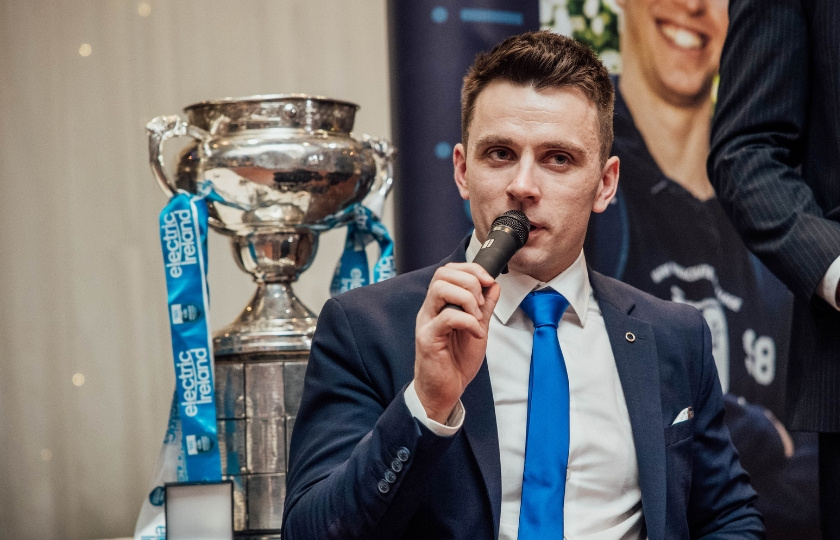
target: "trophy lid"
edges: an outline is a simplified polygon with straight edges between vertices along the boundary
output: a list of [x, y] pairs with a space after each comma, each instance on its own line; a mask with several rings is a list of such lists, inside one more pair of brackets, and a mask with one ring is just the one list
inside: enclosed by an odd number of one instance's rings
[[360, 108], [356, 103], [319, 96], [292, 93], [283, 94], [256, 95], [236, 98], [229, 97], [220, 99], [202, 101], [183, 108], [192, 124], [213, 133], [231, 132], [249, 129], [258, 129], [282, 127], [304, 129], [310, 131], [319, 130], [348, 133], [352, 131], [355, 113]]

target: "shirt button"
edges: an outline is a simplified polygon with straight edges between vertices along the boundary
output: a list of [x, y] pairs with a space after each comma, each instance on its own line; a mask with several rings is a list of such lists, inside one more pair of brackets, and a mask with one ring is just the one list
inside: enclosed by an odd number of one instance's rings
[[394, 472], [398, 473], [402, 470], [403, 466], [403, 462], [398, 459], [394, 459], [391, 464], [391, 468]]
[[408, 449], [404, 447], [402, 447], [397, 450], [397, 458], [402, 462], [407, 462], [410, 456], [410, 453]]
[[568, 468], [567, 467], [566, 474], [566, 479], [568, 482], [571, 476], [571, 470]]
[[385, 480], [380, 480], [378, 483], [378, 487], [379, 491], [383, 494], [387, 494], [389, 492], [390, 486]]
[[389, 470], [386, 470], [384, 476], [385, 480], [389, 483], [394, 483], [396, 479], [396, 475], [393, 471]]

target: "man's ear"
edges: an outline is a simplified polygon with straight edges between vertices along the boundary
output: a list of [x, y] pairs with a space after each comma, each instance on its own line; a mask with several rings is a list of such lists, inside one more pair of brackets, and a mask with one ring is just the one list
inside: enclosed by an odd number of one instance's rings
[[454, 178], [461, 197], [465, 200], [469, 200], [469, 191], [466, 176], [466, 149], [462, 143], [459, 143], [454, 146], [453, 154]]
[[596, 213], [603, 212], [615, 196], [618, 184], [619, 174], [619, 157], [613, 156], [608, 159], [603, 168], [593, 204], [592, 211]]

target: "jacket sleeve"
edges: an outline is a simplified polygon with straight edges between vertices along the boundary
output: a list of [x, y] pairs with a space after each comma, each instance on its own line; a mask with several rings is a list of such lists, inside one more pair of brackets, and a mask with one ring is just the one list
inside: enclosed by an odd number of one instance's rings
[[[713, 123], [708, 172], [721, 203], [748, 247], [799, 297], [811, 298], [830, 264], [840, 253], [840, 223], [826, 218], [811, 188], [819, 182], [819, 166], [813, 163], [808, 182], [802, 176], [801, 169], [808, 134], [809, 102], [820, 89], [812, 87], [815, 51], [810, 51], [809, 19], [800, 0], [731, 0], [729, 33], [722, 53], [718, 99]], [[837, 166], [835, 160], [825, 166]]]
[[388, 393], [387, 369], [382, 365], [369, 371], [368, 364], [382, 359], [363, 359], [347, 314], [337, 301], [329, 299], [321, 312], [312, 345], [301, 404], [292, 437], [282, 535], [285, 540], [376, 538], [401, 537], [400, 529], [423, 498], [424, 478], [448, 447], [452, 438], [436, 436], [412, 417], [405, 403], [402, 390]]
[[689, 498], [688, 519], [692, 537], [710, 540], [739, 540], [764, 538], [764, 527], [762, 517], [753, 505], [757, 497], [749, 482], [749, 477], [740, 464], [738, 455], [731, 441], [730, 433], [724, 423], [724, 401], [712, 353], [711, 335], [708, 327], [698, 313], [702, 327], [703, 357], [698, 394], [694, 401], [698, 405], [695, 411], [694, 457], [691, 492]]

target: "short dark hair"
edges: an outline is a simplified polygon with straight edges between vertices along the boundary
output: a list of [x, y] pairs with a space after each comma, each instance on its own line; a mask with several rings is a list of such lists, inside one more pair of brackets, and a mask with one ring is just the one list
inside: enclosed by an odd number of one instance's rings
[[510, 37], [488, 52], [480, 53], [464, 77], [461, 96], [462, 122], [462, 143], [467, 144], [469, 127], [474, 115], [475, 103], [479, 94], [491, 82], [499, 80], [522, 86], [533, 86], [535, 90], [566, 86], [580, 89], [596, 106], [598, 111], [600, 139], [601, 144], [600, 153], [602, 164], [609, 156], [613, 140], [614, 90], [607, 70], [595, 54], [589, 47], [570, 38], [548, 31], [536, 31]]

